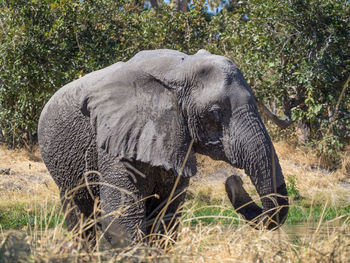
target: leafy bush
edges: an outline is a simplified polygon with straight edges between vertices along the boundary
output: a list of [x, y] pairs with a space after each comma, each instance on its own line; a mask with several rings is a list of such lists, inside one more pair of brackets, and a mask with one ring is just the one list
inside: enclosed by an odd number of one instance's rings
[[24, 141], [34, 142], [38, 120], [42, 108], [54, 92], [63, 85], [87, 73], [121, 60], [126, 60], [141, 50], [167, 47], [192, 53], [205, 44], [205, 14], [202, 10], [203, 0], [188, 13], [175, 13], [169, 6], [158, 12], [151, 10], [146, 10], [136, 1], [126, 0], [122, 1], [106, 0], [91, 1], [65, 0], [19, 1], [9, 0], [0, 3], [0, 19], [1, 23], [0, 38], [0, 63], [1, 67], [0, 76], [0, 127], [8, 144], [13, 146]]
[[299, 191], [296, 186], [296, 175], [292, 175], [287, 178], [287, 183], [286, 185], [288, 194], [292, 199], [296, 200], [300, 200], [302, 198], [299, 192]]
[[38, 119], [42, 108], [52, 94], [63, 85], [87, 73], [118, 61], [125, 61], [142, 49], [169, 48], [192, 54], [202, 48], [231, 58], [239, 65], [259, 101], [269, 105], [275, 105], [277, 111], [283, 112], [294, 120], [303, 122], [311, 131], [310, 139], [320, 140], [326, 135], [331, 138], [319, 148], [321, 152], [336, 153], [350, 137], [350, 122], [349, 113], [350, 97], [345, 87], [341, 97], [342, 89], [350, 71], [350, 49], [349, 45], [350, 33], [350, 5], [348, 1], [324, 0], [293, 0], [285, 1], [261, 0], [231, 1], [229, 7], [224, 9], [219, 13], [211, 14], [206, 11], [206, 0], [193, 1], [188, 12], [176, 12], [171, 5], [162, 4], [156, 9], [150, 8], [139, 0], [83, 0], [38, 0], [25, 1], [5, 0], [0, 3], [0, 128], [4, 131], [7, 144], [14, 145], [26, 141], [30, 143], [34, 141]]
[[[215, 18], [213, 26], [218, 27], [219, 35], [213, 49], [220, 53], [232, 58], [237, 62], [251, 85], [257, 98], [267, 104], [274, 104], [288, 116], [294, 120], [301, 121], [310, 128], [311, 139], [322, 140], [325, 135], [332, 135], [333, 143], [322, 144], [328, 146], [319, 150], [327, 153], [330, 146], [334, 152], [342, 148], [342, 141], [350, 137], [350, 117], [349, 113], [350, 97], [348, 92], [341, 98], [344, 83], [349, 76], [350, 68], [350, 5], [348, 1], [319, 0], [301, 0], [279, 1], [251, 0], [243, 2], [232, 12], [224, 11], [222, 15]], [[339, 101], [339, 107], [336, 111], [336, 105]]]

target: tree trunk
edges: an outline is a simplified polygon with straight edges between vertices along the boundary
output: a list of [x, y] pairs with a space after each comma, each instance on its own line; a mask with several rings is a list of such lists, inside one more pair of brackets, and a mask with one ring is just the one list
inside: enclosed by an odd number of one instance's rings
[[176, 10], [182, 12], [187, 12], [188, 10], [188, 0], [176, 0]]
[[150, 0], [151, 6], [151, 7], [156, 8], [158, 8], [158, 4], [157, 0]]
[[299, 144], [304, 144], [310, 139], [310, 135], [311, 131], [310, 126], [306, 121], [302, 120], [298, 120], [297, 123], [297, 135]]
[[0, 128], [0, 142], [5, 142], [5, 138], [3, 134], [3, 132]]

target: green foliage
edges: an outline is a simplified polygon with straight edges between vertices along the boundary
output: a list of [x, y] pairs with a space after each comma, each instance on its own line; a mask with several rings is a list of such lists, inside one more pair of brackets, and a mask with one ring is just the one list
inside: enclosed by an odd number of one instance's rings
[[[350, 124], [349, 112], [350, 98], [349, 93], [341, 100], [339, 109], [346, 113], [336, 112], [335, 107], [339, 99], [344, 83], [349, 76], [350, 68], [350, 48], [349, 44], [350, 32], [350, 4], [346, 1], [317, 0], [307, 1], [302, 0], [280, 1], [273, 1], [251, 0], [244, 3], [234, 12], [223, 14], [221, 39], [219, 39], [219, 50], [224, 50], [224, 54], [236, 60], [252, 87], [257, 98], [266, 104], [275, 103], [285, 114], [291, 112], [292, 119], [302, 121], [311, 128], [311, 140], [322, 140], [332, 126], [331, 133], [334, 143], [326, 143], [327, 147], [319, 148], [319, 152], [334, 157], [331, 152], [336, 152], [342, 149], [341, 142], [349, 138]], [[249, 21], [237, 19], [248, 13]]]
[[185, 210], [182, 218], [184, 222], [188, 223], [192, 226], [196, 225], [200, 223], [205, 224], [217, 224], [238, 225], [240, 221], [237, 213], [233, 210], [231, 206], [219, 206], [207, 205], [207, 203], [199, 201], [198, 203], [194, 203], [196, 204], [188, 210]]
[[342, 217], [345, 221], [349, 217], [350, 209], [350, 205], [335, 207], [323, 207], [325, 205], [317, 204], [312, 207], [303, 207], [296, 204], [291, 206], [290, 207], [288, 215], [285, 223], [289, 225], [293, 225], [302, 223], [306, 224], [306, 221], [317, 223], [331, 220], [337, 218]]
[[121, 1], [108, 0], [86, 1], [72, 0], [14, 1], [9, 0], [0, 3], [0, 63], [1, 67], [0, 76], [0, 128], [5, 134], [6, 143], [13, 146], [26, 140], [31, 143], [35, 136], [39, 116], [44, 105], [56, 90], [65, 84], [87, 73], [104, 67], [118, 61], [125, 61], [142, 49], [168, 48], [177, 49], [192, 53], [204, 46], [207, 38], [205, 28], [207, 16], [203, 9], [204, 1], [198, 1], [188, 13], [177, 13], [168, 6], [158, 12], [145, 9], [136, 1], [127, 0]]
[[44, 105], [53, 93], [64, 84], [86, 73], [110, 64], [116, 59], [114, 47], [121, 41], [115, 36], [118, 32], [118, 19], [112, 15], [119, 7], [115, 1], [100, 1], [94, 5], [88, 2], [59, 0], [55, 1], [49, 0], [41, 1], [5, 1], [0, 4], [0, 19], [1, 23], [0, 40], [0, 64], [2, 68], [0, 75], [1, 82], [0, 91], [0, 128], [5, 131], [7, 143], [13, 145], [19, 142], [25, 133], [27, 139], [31, 140], [35, 134], [39, 115]]
[[[293, 197], [293, 201], [290, 203], [288, 215], [285, 224], [289, 225], [306, 224], [307, 222], [311, 223], [327, 221], [341, 217], [345, 220], [349, 217], [350, 209], [350, 205], [346, 204], [343, 205], [339, 204], [336, 206], [329, 206], [325, 207], [323, 203], [317, 203], [309, 204], [310, 200], [296, 200], [288, 188], [289, 195]], [[229, 203], [215, 206], [209, 205], [205, 202], [199, 201], [190, 201], [185, 208], [182, 219], [183, 223], [188, 223], [193, 226], [200, 223], [205, 224], [224, 224], [236, 226], [242, 221], [236, 212]], [[297, 192], [298, 196], [300, 197], [299, 193]]]
[[52, 228], [56, 226], [63, 221], [63, 217], [62, 212], [60, 207], [55, 204], [50, 203], [37, 206], [32, 206], [25, 203], [21, 203], [19, 202], [14, 205], [2, 206], [0, 208], [1, 212], [0, 217], [0, 230], [15, 229], [20, 229], [27, 226], [27, 227], [40, 226], [43, 228]]
[[296, 175], [292, 175], [287, 178], [287, 183], [286, 185], [288, 194], [292, 199], [296, 200], [300, 200], [302, 198], [300, 194], [298, 189], [296, 187]]
[[205, 0], [193, 1], [188, 12], [176, 12], [172, 6], [162, 3], [158, 9], [148, 8], [141, 0], [83, 0], [35, 0], [27, 1], [2, 0], [0, 6], [0, 127], [4, 132], [8, 144], [14, 145], [26, 139], [30, 142], [35, 137], [38, 118], [45, 103], [56, 90], [65, 84], [87, 73], [109, 65], [117, 61], [125, 61], [139, 51], [145, 49], [168, 48], [175, 49], [191, 54], [202, 48], [233, 59], [241, 69], [258, 99], [268, 105], [274, 103], [280, 111], [290, 113], [293, 119], [303, 121], [311, 127], [311, 139], [321, 140], [325, 135], [330, 135], [335, 142], [325, 143], [320, 152], [337, 152], [350, 137], [350, 119], [348, 115], [350, 97], [348, 91], [339, 102], [339, 110], [335, 113], [335, 108], [340, 96], [342, 87], [350, 71], [350, 49], [349, 45], [350, 33], [350, 5], [348, 1], [324, 0], [291, 0], [287, 1], [259, 0], [234, 1], [219, 13], [212, 15], [208, 14]]

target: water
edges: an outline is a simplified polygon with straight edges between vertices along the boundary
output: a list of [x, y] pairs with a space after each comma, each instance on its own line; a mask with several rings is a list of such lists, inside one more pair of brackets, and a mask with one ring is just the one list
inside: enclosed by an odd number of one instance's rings
[[315, 237], [322, 237], [326, 238], [332, 234], [332, 233], [342, 231], [344, 222], [342, 222], [339, 220], [335, 220], [333, 221], [329, 221], [319, 224], [319, 222], [313, 222], [297, 224], [289, 225], [284, 225], [282, 229], [283, 229], [286, 234], [292, 238], [300, 238], [305, 237], [305, 238], [314, 236]]
[[[279, 229], [275, 231], [268, 232], [270, 236], [270, 234], [274, 236], [277, 235], [281, 237], [286, 238], [293, 242], [305, 241], [320, 240], [326, 239], [333, 235], [348, 235], [350, 232], [350, 219], [332, 219], [334, 220], [324, 221], [320, 223], [315, 221], [307, 222], [303, 222], [296, 224], [285, 224]], [[236, 226], [231, 225], [226, 227], [228, 228], [223, 227], [224, 232], [228, 231], [232, 231], [232, 227], [235, 228]]]

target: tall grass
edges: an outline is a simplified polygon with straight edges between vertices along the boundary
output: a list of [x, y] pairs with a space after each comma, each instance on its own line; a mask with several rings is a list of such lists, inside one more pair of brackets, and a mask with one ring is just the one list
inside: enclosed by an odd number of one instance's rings
[[[331, 220], [325, 220], [325, 208], [317, 221], [308, 220], [303, 227], [303, 233], [294, 233], [292, 228], [285, 226], [276, 231], [257, 231], [245, 224], [239, 217], [233, 218], [224, 214], [225, 208], [219, 214], [206, 216], [214, 218], [211, 222], [198, 220], [196, 213], [197, 208], [195, 203], [188, 203], [184, 210], [184, 215], [181, 219], [176, 242], [168, 242], [175, 237], [171, 231], [153, 240], [151, 244], [140, 242], [135, 245], [121, 249], [112, 249], [103, 239], [97, 238], [98, 244], [95, 251], [87, 251], [78, 237], [67, 231], [62, 220], [56, 220], [64, 217], [64, 213], [52, 206], [48, 207], [42, 206], [37, 210], [33, 225], [29, 225], [22, 231], [1, 231], [0, 238], [0, 262], [122, 262], [348, 262], [350, 255], [350, 217], [338, 217]], [[231, 222], [225, 221], [231, 218]], [[98, 232], [100, 238], [102, 233]]]
[[[98, 232], [97, 245], [94, 251], [84, 249], [85, 244], [79, 235], [67, 231], [64, 222], [65, 215], [58, 201], [56, 188], [49, 186], [47, 190], [26, 195], [19, 193], [2, 195], [0, 207], [0, 262], [195, 262], [349, 262], [350, 254], [350, 206], [346, 198], [342, 197], [345, 192], [337, 187], [339, 178], [344, 178], [348, 171], [348, 161], [343, 165], [344, 175], [333, 174], [309, 168], [311, 165], [299, 164], [287, 158], [281, 158], [287, 179], [288, 190], [291, 194], [292, 200], [286, 225], [276, 231], [257, 231], [248, 226], [233, 210], [225, 194], [223, 181], [202, 181], [192, 184], [188, 192], [187, 199], [182, 209], [183, 215], [180, 219], [176, 242], [173, 242], [176, 235], [172, 229], [156, 238], [149, 238], [149, 243], [143, 242], [121, 249], [114, 249], [102, 238], [103, 232]], [[87, 226], [79, 225], [78, 234]], [[289, 156], [290, 149], [286, 148], [284, 155]], [[254, 191], [248, 189], [249, 193], [256, 195]], [[303, 227], [293, 227], [295, 223]], [[89, 220], [86, 224], [94, 223]], [[38, 164], [38, 171], [42, 168]]]
[[[306, 200], [299, 196], [291, 203], [289, 216], [284, 226], [276, 231], [257, 231], [248, 226], [233, 210], [227, 198], [217, 199], [217, 196], [211, 196], [210, 187], [201, 183], [199, 187], [193, 186], [182, 209], [183, 215], [180, 220], [180, 226], [176, 235], [173, 228], [161, 235], [154, 233], [147, 237], [148, 242], [141, 241], [132, 246], [114, 250], [103, 238], [103, 233], [99, 230], [95, 250], [86, 250], [86, 243], [81, 237], [81, 233], [88, 225], [97, 223], [89, 220], [79, 226], [75, 234], [67, 231], [64, 222], [65, 215], [59, 203], [38, 200], [29, 207], [24, 206], [26, 212], [21, 212], [26, 221], [18, 223], [20, 231], [9, 231], [4, 229], [13, 227], [1, 223], [0, 246], [0, 262], [174, 262], [347, 262], [350, 257], [350, 205], [342, 208], [334, 207], [328, 202], [322, 204], [313, 200]], [[295, 228], [287, 225], [297, 223], [303, 223], [302, 234]], [[288, 182], [290, 189], [296, 188], [295, 182]], [[222, 192], [219, 196], [225, 196]]]

